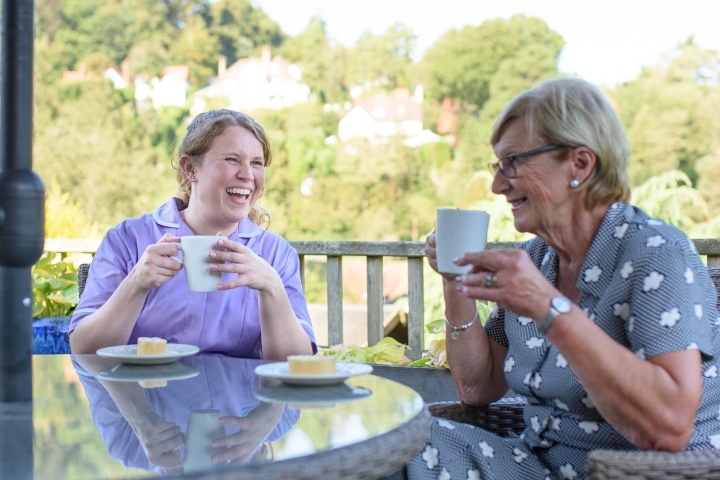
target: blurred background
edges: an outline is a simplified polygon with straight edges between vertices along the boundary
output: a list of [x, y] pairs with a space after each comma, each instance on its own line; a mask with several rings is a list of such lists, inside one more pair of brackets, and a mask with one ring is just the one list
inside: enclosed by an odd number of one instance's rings
[[[485, 165], [494, 158], [487, 139], [496, 115], [512, 97], [548, 78], [572, 74], [600, 85], [620, 114], [631, 141], [632, 202], [687, 232], [693, 238], [720, 237], [720, 190], [712, 183], [720, 177], [720, 37], [717, 33], [720, 4], [714, 0], [691, 0], [668, 6], [648, 1], [619, 2], [519, 1], [496, 2], [449, 0], [336, 1], [312, 0], [37, 0], [34, 167], [48, 186], [47, 237], [97, 239], [123, 219], [154, 210], [176, 191], [172, 161], [188, 122], [200, 112], [215, 108], [232, 108], [250, 113], [267, 129], [275, 152], [261, 204], [272, 213], [271, 230], [290, 240], [423, 240], [433, 227], [436, 206], [486, 209], [491, 214], [490, 241], [513, 241], [526, 239], [515, 231], [507, 203], [490, 192], [491, 177]], [[346, 261], [347, 291], [347, 302], [362, 302], [364, 264], [356, 268]], [[324, 265], [308, 262], [308, 298], [318, 302], [324, 299]], [[388, 301], [402, 295], [404, 271], [397, 282], [386, 280]]]

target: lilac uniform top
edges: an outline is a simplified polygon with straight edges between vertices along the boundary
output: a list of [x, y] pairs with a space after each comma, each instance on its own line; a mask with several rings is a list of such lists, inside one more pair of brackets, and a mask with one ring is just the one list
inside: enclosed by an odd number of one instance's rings
[[[215, 292], [190, 292], [187, 285], [183, 269], [175, 277], [149, 292], [127, 344], [136, 344], [138, 337], [161, 337], [172, 343], [192, 344], [198, 346], [201, 352], [215, 352], [237, 357], [262, 357], [257, 291], [247, 287]], [[105, 303], [142, 256], [148, 246], [157, 243], [164, 234], [169, 233], [176, 236], [192, 236], [192, 232], [180, 217], [178, 206], [183, 203], [175, 197], [152, 213], [126, 220], [108, 231], [93, 259], [85, 289], [70, 322], [70, 332], [88, 315], [96, 311]], [[298, 321], [312, 343], [313, 351], [318, 351], [299, 275], [299, 258], [295, 249], [281, 237], [262, 229], [248, 217], [240, 222], [236, 231], [228, 238], [248, 247], [265, 260], [278, 272]], [[231, 281], [236, 274], [224, 273], [222, 281]]]

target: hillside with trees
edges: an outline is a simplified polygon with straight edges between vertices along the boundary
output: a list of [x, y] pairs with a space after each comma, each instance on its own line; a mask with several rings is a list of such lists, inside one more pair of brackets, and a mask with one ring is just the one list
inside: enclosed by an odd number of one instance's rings
[[[508, 205], [490, 192], [491, 178], [485, 165], [494, 158], [487, 141], [495, 117], [512, 97], [548, 78], [559, 76], [558, 62], [565, 40], [540, 18], [518, 15], [448, 31], [415, 63], [411, 57], [416, 39], [409, 25], [396, 24], [378, 35], [366, 30], [352, 48], [340, 45], [327, 36], [325, 21], [315, 16], [303, 32], [292, 38], [250, 0], [109, 0], [38, 0], [35, 69], [35, 121], [34, 166], [55, 196], [53, 205], [63, 205], [77, 214], [63, 219], [67, 226], [54, 224], [53, 236], [73, 236], [73, 232], [101, 232], [125, 218], [153, 210], [176, 191], [172, 158], [190, 117], [189, 107], [138, 108], [132, 87], [118, 90], [102, 74], [127, 59], [133, 76], [155, 77], [167, 65], [188, 65], [191, 92], [206, 87], [217, 72], [218, 57], [223, 54], [229, 63], [249, 56], [258, 57], [264, 45], [302, 67], [302, 78], [311, 90], [310, 102], [289, 108], [248, 112], [264, 125], [272, 141], [274, 160], [267, 172], [267, 189], [261, 202], [273, 214], [271, 229], [291, 240], [418, 240], [432, 229], [437, 205], [487, 209], [492, 214], [491, 241], [524, 239], [514, 230]], [[712, 183], [720, 174], [720, 61], [717, 52], [704, 50], [689, 38], [658, 65], [646, 66], [639, 78], [606, 91], [625, 124], [632, 145], [631, 176], [637, 203], [698, 237], [720, 237], [720, 194]], [[338, 123], [353, 100], [349, 90], [358, 85], [365, 95], [424, 85], [423, 111], [425, 128], [437, 131], [444, 101], [452, 107], [456, 129], [439, 142], [409, 148], [399, 137], [376, 145], [364, 140], [337, 141]], [[91, 77], [84, 82], [62, 82], [63, 71], [77, 70], [82, 63]], [[313, 187], [303, 193], [302, 182]]]

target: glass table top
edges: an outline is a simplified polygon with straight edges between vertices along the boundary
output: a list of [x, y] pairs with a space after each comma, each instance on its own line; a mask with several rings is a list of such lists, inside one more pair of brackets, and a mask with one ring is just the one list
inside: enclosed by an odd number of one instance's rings
[[[33, 357], [33, 458], [35, 479], [57, 478], [78, 479], [113, 478], [137, 478], [208, 472], [218, 467], [253, 465], [304, 456], [362, 442], [397, 428], [415, 417], [423, 408], [423, 401], [415, 391], [401, 384], [372, 375], [357, 376], [337, 385], [317, 387], [291, 386], [257, 377], [253, 371], [262, 361], [205, 354], [184, 358], [173, 364], [161, 366], [129, 366], [93, 355], [37, 355]], [[223, 445], [213, 447], [212, 440], [220, 437]], [[217, 423], [220, 416], [225, 424]]]

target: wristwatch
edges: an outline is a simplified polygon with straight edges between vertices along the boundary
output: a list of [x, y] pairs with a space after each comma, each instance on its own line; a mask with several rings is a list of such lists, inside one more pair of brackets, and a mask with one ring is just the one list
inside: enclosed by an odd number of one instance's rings
[[551, 299], [551, 306], [549, 311], [542, 321], [540, 323], [538, 328], [541, 334], [545, 335], [552, 324], [559, 315], [570, 312], [573, 303], [566, 296], [556, 296]]

